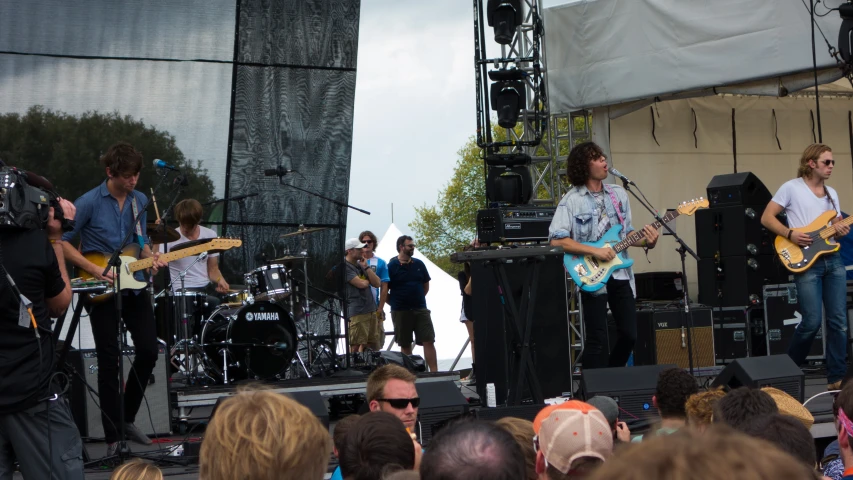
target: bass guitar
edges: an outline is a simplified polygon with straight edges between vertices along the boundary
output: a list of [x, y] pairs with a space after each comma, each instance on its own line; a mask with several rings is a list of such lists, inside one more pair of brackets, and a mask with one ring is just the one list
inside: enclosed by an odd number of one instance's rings
[[[791, 272], [800, 273], [810, 268], [815, 260], [821, 256], [838, 251], [840, 246], [833, 238], [836, 233], [835, 226], [829, 223], [838, 216], [837, 211], [831, 210], [824, 213], [811, 223], [803, 227], [790, 229], [811, 236], [812, 242], [809, 246], [802, 247], [782, 236], [777, 236], [774, 243], [776, 251], [783, 265]], [[838, 224], [850, 225], [853, 221], [853, 216], [841, 220]]]
[[[644, 238], [644, 231], [636, 230], [627, 235], [624, 240], [620, 240], [621, 225], [616, 225], [608, 230], [598, 241], [582, 244], [598, 248], [612, 248], [617, 255], [610, 261], [601, 261], [591, 255], [564, 254], [564, 266], [574, 281], [583, 291], [592, 292], [599, 290], [604, 287], [614, 271], [630, 267], [635, 261], [620, 257], [620, 253]], [[701, 198], [682, 203], [674, 210], [666, 213], [662, 218], [664, 222], [668, 223], [680, 215], [692, 215], [699, 209], [708, 208], [709, 204], [708, 200]], [[658, 230], [662, 225], [659, 220], [650, 225]]]
[[[147, 282], [134, 279], [134, 272], [153, 267], [153, 258], [138, 259], [140, 250], [138, 244], [131, 244], [124, 248], [120, 257], [121, 263], [119, 270], [121, 290], [138, 290], [148, 287]], [[215, 238], [194, 246], [160, 255], [159, 260], [168, 262], [191, 256], [198, 255], [204, 252], [217, 253], [241, 246], [243, 242], [239, 239], [223, 238]], [[83, 255], [88, 260], [102, 268], [106, 267], [111, 255], [97, 252], [90, 252]], [[106, 292], [88, 295], [89, 300], [95, 304], [103, 302], [112, 297], [116, 291], [113, 284]], [[94, 276], [82, 270], [79, 276], [85, 281], [96, 280]]]

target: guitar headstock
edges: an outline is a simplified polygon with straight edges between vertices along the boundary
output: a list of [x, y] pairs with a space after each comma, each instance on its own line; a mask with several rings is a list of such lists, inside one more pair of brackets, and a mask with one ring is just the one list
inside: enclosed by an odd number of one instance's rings
[[678, 205], [677, 210], [680, 214], [689, 216], [694, 214], [696, 210], [707, 208], [709, 207], [709, 201], [700, 196], [698, 199], [694, 199], [689, 201], [685, 201]]

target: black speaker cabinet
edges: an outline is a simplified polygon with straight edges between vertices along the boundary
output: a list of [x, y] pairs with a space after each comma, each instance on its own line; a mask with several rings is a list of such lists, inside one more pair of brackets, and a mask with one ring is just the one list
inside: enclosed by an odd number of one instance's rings
[[467, 400], [454, 381], [438, 381], [436, 382], [419, 382], [415, 384], [421, 400], [418, 413], [418, 423], [419, 429], [418, 436], [422, 445], [426, 447], [430, 441], [441, 428], [451, 421], [468, 414], [469, 408]]
[[[69, 350], [68, 361], [79, 375], [72, 376], [71, 406], [73, 415], [81, 436], [92, 438], [104, 438], [104, 433], [98, 397], [98, 377], [97, 354], [94, 350]], [[157, 362], [146, 387], [144, 398], [136, 418], [135, 425], [147, 435], [152, 436], [171, 434], [171, 409], [169, 399], [169, 377], [167, 371], [166, 349], [161, 344], [159, 348]], [[134, 350], [128, 347], [124, 352], [124, 375], [127, 380], [134, 357]], [[82, 383], [81, 377], [87, 384]]]
[[[510, 362], [520, 353], [520, 346], [512, 341], [513, 336], [506, 326], [504, 306], [508, 295], [512, 295], [517, 305], [521, 305], [522, 289], [533, 266], [524, 262], [515, 262], [504, 264], [511, 288], [500, 295], [494, 267], [479, 261], [471, 263], [474, 315], [477, 391], [481, 399], [486, 399], [486, 384], [495, 383], [497, 405], [506, 403]], [[544, 398], [557, 397], [572, 391], [572, 380], [570, 368], [571, 341], [566, 302], [566, 276], [562, 261], [562, 255], [545, 256], [540, 268], [536, 298], [529, 299], [535, 308], [531, 333], [531, 352], [534, 365]], [[529, 397], [522, 392], [522, 398]]]
[[804, 373], [793, 361], [788, 355], [772, 355], [770, 356], [738, 359], [727, 366], [715, 379], [711, 386], [727, 386], [731, 388], [736, 388], [744, 386], [752, 388], [759, 388], [767, 386], [774, 387], [784, 391], [802, 403], [804, 399]]
[[764, 309], [759, 306], [741, 306], [737, 307], [713, 308], [714, 326], [715, 359], [718, 365], [730, 363], [737, 359], [748, 357], [766, 355], [766, 348], [764, 344], [765, 334], [763, 326]]
[[760, 255], [756, 256], [743, 256], [721, 257], [719, 266], [714, 258], [701, 258], [698, 265], [699, 302], [707, 306], [715, 307], [719, 306], [728, 307], [741, 306], [761, 303], [763, 295], [763, 285], [768, 284], [784, 283], [787, 274], [775, 255]]
[[620, 409], [627, 412], [626, 417], [638, 420], [654, 420], [660, 417], [653, 405], [652, 398], [655, 394], [658, 377], [661, 371], [677, 366], [671, 365], [659, 365], [590, 369], [584, 370], [582, 375], [581, 388], [582, 398], [585, 400], [600, 395], [612, 397], [619, 405]]
[[760, 220], [766, 205], [760, 205], [742, 206], [738, 205], [698, 210], [695, 214], [696, 242], [697, 254], [702, 258], [713, 258], [718, 251], [723, 256], [729, 256], [766, 255], [775, 253], [773, 242], [775, 238], [774, 234], [762, 226]]
[[706, 188], [707, 196], [712, 207], [731, 205], [765, 205], [771, 200], [772, 195], [760, 179], [750, 172], [717, 175], [713, 177]]
[[[328, 412], [328, 408], [324, 399], [318, 391], [299, 391], [282, 393], [309, 409], [328, 430], [330, 423], [330, 417]], [[212, 420], [222, 402], [228, 399], [232, 395], [225, 395], [218, 398], [212, 410], [208, 421]]]

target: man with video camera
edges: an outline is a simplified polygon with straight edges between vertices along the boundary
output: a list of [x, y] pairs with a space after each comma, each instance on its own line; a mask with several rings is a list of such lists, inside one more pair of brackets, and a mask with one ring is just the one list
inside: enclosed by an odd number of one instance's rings
[[[72, 294], [62, 248], [63, 223], [67, 227], [74, 218], [76, 209], [71, 202], [27, 185], [28, 174], [5, 166], [0, 171], [0, 207], [0, 478], [12, 478], [16, 460], [25, 479], [83, 479], [82, 441], [68, 406], [54, 377], [55, 365], [54, 345], [50, 319], [64, 314], [70, 303]], [[47, 214], [48, 198], [53, 198]], [[23, 218], [28, 218], [29, 222], [19, 222]]]

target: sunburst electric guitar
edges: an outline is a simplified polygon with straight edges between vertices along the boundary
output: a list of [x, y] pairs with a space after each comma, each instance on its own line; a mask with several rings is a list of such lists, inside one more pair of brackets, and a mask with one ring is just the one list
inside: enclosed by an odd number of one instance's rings
[[[839, 215], [835, 210], [826, 211], [810, 224], [806, 226], [792, 229], [791, 230], [808, 234], [812, 239], [810, 246], [802, 247], [782, 236], [777, 236], [774, 243], [776, 251], [783, 265], [789, 270], [796, 273], [802, 272], [810, 268], [815, 260], [823, 255], [838, 251], [840, 246], [833, 238], [836, 233], [834, 225], [829, 223]], [[853, 215], [842, 220], [838, 224], [850, 225], [853, 221]]]
[[[120, 257], [121, 263], [119, 269], [121, 290], [136, 290], [148, 287], [146, 282], [134, 279], [134, 272], [153, 267], [153, 258], [138, 259], [140, 250], [138, 245], [132, 244], [124, 248]], [[198, 255], [204, 252], [212, 252], [216, 253], [243, 245], [240, 239], [220, 238], [215, 238], [208, 241], [191, 247], [160, 255], [159, 259], [165, 262], [169, 262], [190, 256]], [[102, 268], [106, 266], [111, 255], [95, 252], [84, 253], [85, 258]], [[92, 303], [100, 303], [112, 297], [115, 292], [114, 287], [101, 294], [92, 294], [88, 296]], [[94, 280], [94, 276], [82, 270], [79, 276], [84, 280]]]
[[[583, 291], [592, 292], [599, 290], [604, 286], [614, 271], [630, 267], [635, 262], [631, 259], [621, 258], [619, 254], [626, 249], [644, 238], [644, 231], [636, 230], [627, 235], [625, 239], [620, 241], [621, 225], [616, 225], [608, 230], [598, 241], [583, 244], [599, 248], [612, 248], [616, 254], [615, 258], [609, 261], [601, 261], [591, 255], [564, 254], [564, 266], [574, 281]], [[692, 215], [698, 209], [708, 208], [709, 204], [708, 199], [698, 198], [700, 199], [681, 203], [676, 210], [666, 213], [662, 218], [667, 224], [681, 214]], [[656, 229], [661, 228], [662, 222], [658, 221], [650, 225]]]

